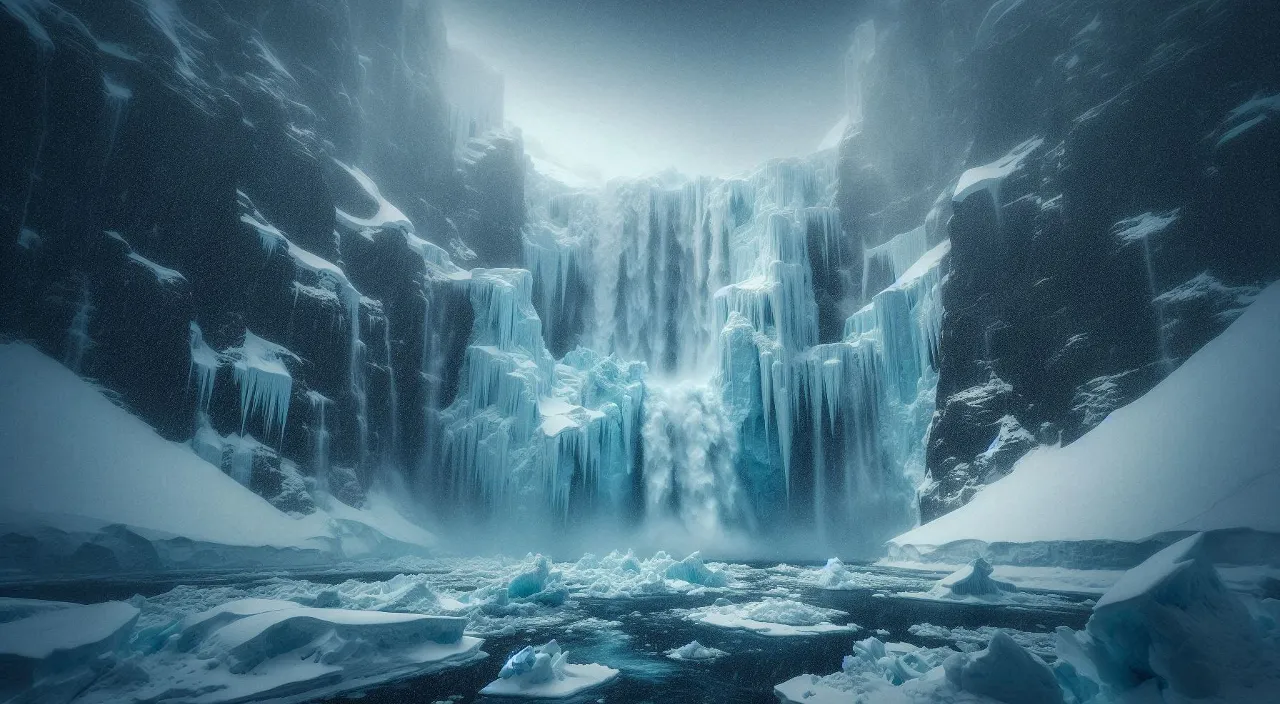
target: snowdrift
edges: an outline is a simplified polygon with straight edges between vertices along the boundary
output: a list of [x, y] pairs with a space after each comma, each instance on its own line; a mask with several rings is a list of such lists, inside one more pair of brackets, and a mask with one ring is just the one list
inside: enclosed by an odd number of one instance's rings
[[7, 674], [0, 688], [0, 700], [96, 703], [179, 701], [218, 704], [265, 699], [280, 702], [311, 700], [404, 677], [420, 675], [482, 660], [481, 639], [462, 635], [466, 619], [444, 616], [306, 607], [293, 601], [243, 598], [170, 623], [139, 627], [140, 597], [130, 602], [70, 605], [0, 625], [0, 669]]
[[1140, 542], [1161, 534], [1233, 529], [1280, 533], [1280, 416], [1280, 284], [1273, 284], [1219, 337], [1211, 341], [1145, 396], [1114, 412], [1097, 427], [1069, 446], [1038, 448], [1020, 460], [1011, 473], [980, 492], [968, 505], [890, 540], [890, 553], [910, 558], [962, 541], [1023, 544], [1080, 541]]
[[279, 564], [325, 561], [334, 558], [419, 551], [431, 545], [433, 536], [399, 516], [386, 502], [371, 501], [367, 509], [355, 509], [334, 501], [331, 507], [296, 519], [282, 512], [183, 445], [163, 439], [150, 426], [113, 403], [90, 384], [28, 344], [0, 344], [0, 483], [0, 528], [28, 540], [31, 550], [6, 552], [0, 568], [69, 571], [147, 570], [170, 567], [225, 565], [267, 559]]

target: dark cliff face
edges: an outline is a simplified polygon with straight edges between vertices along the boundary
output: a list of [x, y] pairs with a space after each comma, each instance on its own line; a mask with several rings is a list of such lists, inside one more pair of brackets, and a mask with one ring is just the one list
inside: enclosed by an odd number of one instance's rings
[[[895, 2], [876, 18], [880, 41], [869, 67], [868, 114], [861, 134], [847, 136], [842, 149], [842, 217], [853, 244], [876, 245], [878, 234], [909, 230], [931, 209], [930, 242], [950, 236], [952, 247], [942, 292], [944, 311], [936, 413], [927, 442], [928, 484], [921, 498], [921, 518], [926, 521], [966, 502], [980, 486], [1001, 476], [1035, 443], [1071, 442], [1102, 420], [1109, 411], [1139, 397], [1230, 322], [1260, 285], [1280, 276], [1280, 161], [1263, 156], [1280, 148], [1280, 71], [1272, 59], [1280, 50], [1277, 9], [1260, 2], [1038, 1], [969, 2]], [[956, 176], [966, 168], [995, 162], [1025, 144], [1021, 165], [997, 186], [952, 201]]]
[[[267, 445], [253, 448], [250, 486], [288, 510], [309, 510], [299, 477], [325, 475], [333, 493], [356, 504], [380, 465], [423, 467], [429, 429], [422, 413], [429, 395], [447, 404], [453, 382], [423, 374], [424, 345], [449, 370], [469, 329], [469, 307], [434, 276], [412, 233], [445, 246], [459, 241], [456, 226], [465, 176], [455, 163], [448, 111], [438, 77], [447, 49], [439, 9], [431, 2], [377, 0], [352, 6], [342, 0], [81, 2], [7, 2], [0, 14], [0, 197], [0, 273], [5, 301], [0, 327], [6, 335], [29, 339], [115, 394], [120, 402], [174, 441], [191, 439], [203, 422], [218, 435], [251, 434]], [[236, 350], [246, 346], [246, 331], [287, 350], [278, 357], [292, 378], [283, 433], [261, 412], [245, 413]], [[219, 352], [209, 400], [199, 399], [199, 367], [191, 362], [197, 342]], [[227, 465], [236, 451], [199, 444], [196, 448]], [[378, 189], [405, 217], [379, 217]], [[514, 190], [506, 198], [520, 201], [520, 183], [493, 185]]]

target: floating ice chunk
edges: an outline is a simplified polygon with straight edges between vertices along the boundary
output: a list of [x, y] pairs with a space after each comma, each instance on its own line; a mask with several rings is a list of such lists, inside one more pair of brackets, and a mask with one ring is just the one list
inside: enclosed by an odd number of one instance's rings
[[922, 648], [906, 643], [885, 643], [876, 638], [869, 638], [853, 644], [852, 654], [845, 657], [840, 671], [824, 677], [808, 674], [798, 676], [774, 688], [781, 701], [808, 704], [872, 704], [918, 704], [959, 701], [970, 702], [970, 698], [953, 699], [932, 696], [941, 692], [954, 696], [954, 689], [947, 685], [941, 666], [944, 660], [956, 652], [948, 648]]
[[686, 645], [666, 651], [665, 655], [673, 660], [692, 661], [713, 661], [729, 654], [725, 651], [712, 647], [704, 646], [695, 640]]
[[77, 605], [48, 611], [0, 625], [0, 699], [47, 702], [53, 704], [70, 701], [112, 663], [103, 657], [123, 650], [140, 612], [135, 606], [122, 602], [107, 602], [84, 606]]
[[528, 599], [553, 605], [562, 604], [567, 597], [567, 591], [560, 583], [560, 573], [551, 571], [551, 561], [543, 555], [536, 555], [532, 568], [519, 574], [510, 580], [506, 589], [507, 597], [513, 599]]
[[[967, 652], [981, 649], [990, 641], [998, 629], [991, 626], [982, 626], [972, 629], [959, 626], [949, 628], [926, 623], [911, 625], [907, 631], [913, 636], [949, 641], [955, 644], [959, 650]], [[1055, 653], [1055, 644], [1056, 636], [1054, 632], [1029, 632], [1005, 629], [1005, 633], [1026, 650], [1042, 657], [1053, 657]]]
[[954, 654], [943, 663], [948, 682], [960, 690], [988, 697], [1006, 704], [1060, 704], [1065, 700], [1052, 670], [1044, 661], [1022, 648], [1006, 633], [997, 630], [986, 649], [975, 654]]
[[481, 694], [500, 696], [538, 698], [564, 698], [603, 684], [613, 679], [619, 674], [618, 670], [597, 664], [567, 664], [567, 653], [562, 651], [555, 639], [542, 646], [527, 646], [511, 655], [500, 671], [498, 679], [490, 683], [481, 690]]
[[713, 587], [721, 587], [727, 585], [727, 579], [724, 573], [707, 567], [703, 562], [699, 552], [694, 552], [679, 562], [675, 563], [668, 567], [665, 574], [666, 578], [682, 580], [694, 584]]
[[930, 593], [943, 598], [989, 597], [1000, 598], [1005, 592], [1017, 592], [1017, 587], [1011, 583], [990, 578], [994, 568], [982, 558], [975, 558], [966, 566], [939, 581]]
[[767, 597], [760, 601], [737, 604], [716, 605], [688, 610], [685, 614], [687, 620], [725, 628], [743, 629], [767, 636], [794, 636], [841, 632], [851, 632], [859, 628], [855, 624], [839, 625], [831, 623], [830, 619], [848, 614], [841, 611], [812, 606], [795, 600], [772, 597]]

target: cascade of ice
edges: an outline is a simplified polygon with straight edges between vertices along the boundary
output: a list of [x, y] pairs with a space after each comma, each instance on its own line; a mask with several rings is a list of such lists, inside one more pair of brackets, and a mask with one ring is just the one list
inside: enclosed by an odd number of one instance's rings
[[318, 392], [311, 390], [306, 393], [311, 406], [314, 427], [313, 470], [321, 487], [327, 490], [329, 468], [330, 446], [330, 433], [328, 429], [326, 417], [326, 408], [333, 402]]
[[[891, 276], [876, 287], [871, 303], [845, 321], [845, 340], [819, 345], [817, 286], [834, 296], [848, 292], [835, 277], [846, 265], [838, 210], [833, 207], [837, 157], [830, 151], [805, 159], [776, 160], [741, 179], [684, 179], [672, 174], [610, 185], [598, 193], [539, 191], [527, 203], [530, 220], [523, 234], [527, 270], [475, 270], [463, 281], [474, 317], [457, 399], [440, 414], [443, 453], [457, 489], [488, 507], [513, 506], [523, 512], [539, 505], [562, 517], [585, 496], [637, 502], [649, 521], [673, 521], [698, 534], [749, 527], [789, 514], [811, 516], [818, 538], [871, 544], [914, 521], [914, 490], [923, 476], [923, 443], [933, 405], [941, 314], [938, 292], [946, 243], [929, 251], [923, 227], [901, 234], [864, 255]], [[542, 334], [577, 323], [586, 346], [570, 352], [558, 365], [546, 350]], [[633, 496], [625, 475], [639, 470], [643, 496]], [[583, 303], [586, 319], [573, 321], [561, 310]], [[569, 300], [569, 285], [585, 286], [589, 301]], [[644, 382], [646, 365], [659, 373]]]
[[1164, 307], [1157, 285], [1151, 237], [1163, 232], [1178, 220], [1179, 210], [1175, 209], [1162, 213], [1146, 212], [1135, 217], [1122, 220], [1116, 223], [1113, 228], [1113, 233], [1122, 247], [1137, 243], [1142, 247], [1143, 260], [1152, 309], [1155, 317], [1157, 340], [1162, 365], [1166, 374], [1172, 372], [1176, 365], [1169, 350]]
[[868, 288], [872, 266], [877, 263], [887, 267], [891, 273], [890, 280], [896, 280], [915, 262], [923, 256], [928, 248], [926, 228], [922, 225], [909, 231], [896, 235], [889, 240], [878, 246], [864, 250], [862, 280], [863, 284], [862, 295], [863, 301], [868, 298]]
[[645, 445], [643, 474], [646, 488], [646, 516], [652, 520], [673, 517], [692, 533], [706, 539], [722, 533], [725, 528], [741, 521], [738, 501], [739, 489], [735, 465], [738, 444], [735, 430], [716, 389], [704, 384], [679, 383], [669, 386], [650, 386], [642, 435]]
[[356, 403], [356, 418], [358, 430], [358, 441], [357, 460], [359, 465], [363, 466], [368, 455], [368, 437], [369, 433], [368, 414], [368, 400], [364, 375], [366, 347], [361, 335], [361, 325], [360, 308], [362, 297], [354, 288], [343, 289], [343, 299], [347, 316], [349, 359], [348, 372], [348, 389]]
[[502, 75], [485, 65], [480, 58], [456, 46], [450, 46], [445, 64], [442, 83], [449, 105], [450, 132], [452, 137], [455, 151], [463, 149], [468, 141], [491, 129], [501, 128], [503, 124], [504, 102], [504, 81]]
[[204, 341], [202, 330], [195, 321], [191, 321], [189, 327], [190, 365], [189, 369], [188, 384], [193, 378], [196, 383], [197, 414], [201, 414], [207, 411], [211, 398], [217, 370], [221, 362], [218, 353]]
[[284, 347], [264, 339], [246, 330], [242, 344], [224, 353], [233, 360], [233, 368], [236, 381], [240, 389], [240, 401], [242, 422], [240, 434], [244, 435], [248, 419], [256, 413], [260, 415], [268, 439], [274, 432], [283, 437], [292, 387], [292, 377], [284, 363], [285, 358], [301, 361], [295, 355]]
[[[265, 254], [269, 257], [281, 252], [290, 258], [298, 276], [308, 276], [314, 286], [295, 281], [295, 297], [302, 288], [318, 291], [340, 303], [345, 315], [345, 323], [348, 335], [348, 391], [355, 403], [358, 433], [357, 464], [363, 466], [368, 458], [369, 430], [365, 367], [367, 350], [362, 334], [361, 306], [380, 312], [380, 304], [363, 296], [350, 281], [341, 267], [296, 245], [257, 210], [247, 194], [237, 190], [238, 202], [241, 210], [240, 221], [253, 229], [257, 233]], [[372, 182], [360, 170], [338, 164], [347, 171], [378, 205], [378, 213], [371, 219], [355, 218], [337, 210], [336, 218], [340, 223], [358, 229], [396, 225], [407, 222], [399, 211], [383, 200]]]
[[132, 96], [132, 92], [130, 88], [113, 80], [110, 76], [103, 74], [103, 83], [107, 116], [106, 123], [108, 128], [107, 141], [107, 147], [103, 162], [103, 179], [110, 161], [120, 129], [125, 119], [128, 103]]
[[388, 401], [390, 424], [390, 445], [384, 449], [388, 465], [393, 465], [398, 457], [400, 428], [399, 423], [399, 404], [390, 338], [390, 321], [384, 312], [381, 321], [382, 331], [383, 359], [387, 366], [388, 382]]
[[90, 319], [94, 309], [87, 284], [82, 284], [81, 291], [81, 297], [68, 329], [66, 340], [66, 352], [64, 356], [64, 362], [73, 372], [81, 373], [85, 354], [92, 345], [89, 329]]

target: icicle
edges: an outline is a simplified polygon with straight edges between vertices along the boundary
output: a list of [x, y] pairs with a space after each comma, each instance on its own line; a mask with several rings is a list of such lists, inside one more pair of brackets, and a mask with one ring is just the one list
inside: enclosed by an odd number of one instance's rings
[[328, 482], [330, 450], [330, 433], [327, 426], [327, 418], [326, 409], [332, 402], [326, 397], [318, 392], [312, 390], [307, 392], [307, 397], [310, 403], [313, 416], [313, 422], [316, 427], [314, 431], [313, 464], [312, 469], [322, 489], [328, 491]]
[[125, 85], [115, 82], [111, 77], [104, 75], [103, 80], [107, 118], [106, 122], [108, 126], [107, 147], [103, 162], [103, 177], [104, 179], [115, 146], [118, 134], [126, 115], [128, 102], [132, 97], [132, 91]]
[[285, 358], [299, 359], [293, 353], [246, 330], [243, 343], [240, 347], [229, 350], [225, 353], [234, 359], [233, 368], [240, 391], [240, 400], [242, 421], [240, 434], [244, 434], [249, 417], [255, 413], [260, 414], [267, 437], [277, 432], [282, 439], [289, 408], [290, 395], [292, 390], [292, 378], [284, 363]]
[[69, 327], [66, 339], [66, 353], [64, 357], [64, 364], [78, 374], [82, 371], [84, 357], [87, 351], [93, 345], [89, 330], [90, 318], [94, 310], [91, 300], [90, 293], [87, 285], [81, 285], [81, 298]]
[[197, 415], [207, 412], [211, 398], [217, 370], [221, 363], [218, 353], [214, 350], [204, 341], [202, 330], [195, 321], [190, 321], [189, 328], [190, 364], [189, 368], [188, 383], [194, 378], [196, 384]]

